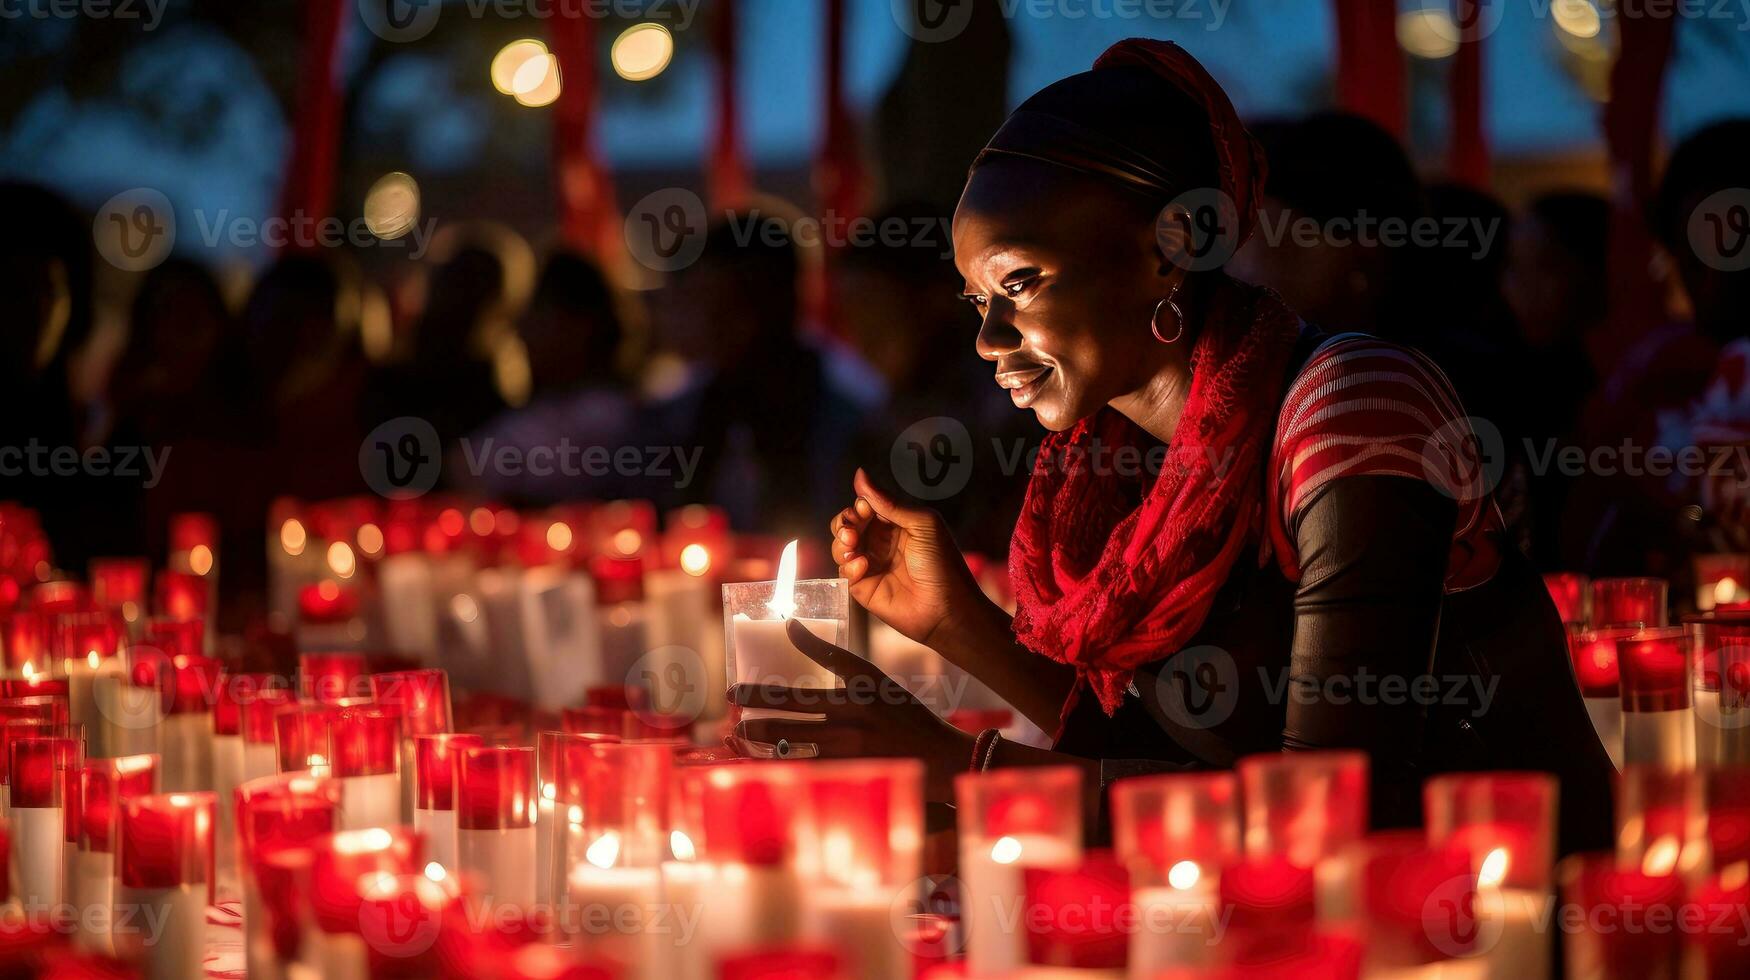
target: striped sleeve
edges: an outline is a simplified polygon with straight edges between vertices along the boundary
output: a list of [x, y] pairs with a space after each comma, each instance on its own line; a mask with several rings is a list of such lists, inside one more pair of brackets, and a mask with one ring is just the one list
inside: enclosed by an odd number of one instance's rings
[[1483, 442], [1443, 372], [1421, 353], [1369, 337], [1350, 335], [1330, 340], [1313, 354], [1286, 393], [1278, 418], [1269, 491], [1272, 535], [1278, 559], [1291, 580], [1300, 578], [1293, 533], [1297, 511], [1330, 481], [1349, 476], [1389, 476], [1426, 481], [1459, 503], [1453, 554], [1446, 581], [1450, 591], [1485, 582], [1494, 570], [1492, 545], [1484, 539], [1487, 531], [1499, 529], [1500, 519], [1489, 493], [1504, 457], [1504, 447]]

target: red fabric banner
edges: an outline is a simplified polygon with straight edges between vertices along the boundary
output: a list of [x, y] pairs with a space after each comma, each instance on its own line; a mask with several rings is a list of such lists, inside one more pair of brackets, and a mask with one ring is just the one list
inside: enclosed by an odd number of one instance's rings
[[1620, 53], [1610, 78], [1611, 99], [1604, 108], [1602, 120], [1611, 176], [1612, 220], [1607, 258], [1610, 320], [1609, 335], [1620, 349], [1664, 321], [1664, 305], [1648, 270], [1654, 246], [1646, 221], [1647, 208], [1654, 191], [1654, 161], [1660, 125], [1660, 108], [1666, 72], [1672, 51], [1675, 17], [1639, 17], [1620, 20]]
[[1332, 0], [1337, 30], [1336, 100], [1339, 107], [1372, 120], [1400, 139], [1404, 136], [1406, 124], [1405, 65], [1396, 34], [1398, 12], [1396, 0]]
[[[345, 23], [352, 14], [353, 4], [345, 0], [309, 0], [303, 5], [302, 50], [290, 151], [282, 184], [279, 212], [284, 219], [310, 223], [330, 216], [336, 182], [342, 108], [342, 85], [339, 76], [339, 56]], [[316, 247], [309, 236], [288, 235], [288, 247]]]
[[600, 158], [594, 142], [597, 91], [594, 40], [595, 21], [587, 12], [556, 4], [549, 19], [549, 46], [558, 63], [562, 87], [552, 115], [553, 177], [559, 205], [560, 236], [567, 246], [605, 261], [619, 249], [620, 223], [611, 174]]
[[736, 0], [718, 0], [711, 26], [711, 41], [715, 58], [715, 130], [708, 166], [708, 192], [713, 210], [734, 208], [745, 204], [752, 184], [741, 146], [738, 105], [738, 25]]
[[1486, 131], [1484, 106], [1485, 84], [1481, 33], [1477, 28], [1478, 18], [1473, 17], [1465, 30], [1452, 64], [1449, 80], [1450, 123], [1448, 168], [1450, 179], [1480, 190], [1488, 190], [1491, 184], [1490, 155]]

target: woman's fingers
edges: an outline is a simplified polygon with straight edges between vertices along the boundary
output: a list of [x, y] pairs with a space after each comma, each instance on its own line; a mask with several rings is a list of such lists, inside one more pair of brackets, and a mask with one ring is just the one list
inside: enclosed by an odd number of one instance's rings
[[856, 506], [859, 514], [866, 508], [875, 516], [903, 528], [915, 528], [927, 525], [932, 517], [928, 510], [900, 505], [874, 485], [863, 469], [859, 468], [854, 476], [853, 485], [859, 496]]
[[841, 678], [848, 680], [859, 678], [874, 680], [884, 679], [885, 675], [867, 661], [850, 652], [817, 637], [797, 620], [791, 618], [786, 625], [787, 635], [793, 645], [802, 653]]

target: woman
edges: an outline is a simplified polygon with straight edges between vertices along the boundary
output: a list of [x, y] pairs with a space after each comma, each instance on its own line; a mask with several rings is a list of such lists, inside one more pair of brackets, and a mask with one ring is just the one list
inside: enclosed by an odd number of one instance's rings
[[951, 776], [970, 767], [1074, 763], [1084, 769], [1091, 820], [1111, 779], [1142, 772], [1228, 765], [1247, 752], [1347, 747], [1371, 756], [1376, 823], [1416, 822], [1422, 778], [1440, 770], [1504, 768], [1550, 770], [1562, 778], [1563, 847], [1602, 846], [1609, 832], [1609, 764], [1591, 731], [1568, 666], [1561, 627], [1539, 580], [1499, 535], [1469, 423], [1441, 372], [1417, 353], [1357, 335], [1322, 337], [1270, 294], [1195, 261], [1188, 223], [1154, 219], [1175, 198], [1217, 187], [1231, 204], [1231, 246], [1250, 232], [1263, 170], [1261, 155], [1222, 92], [1194, 60], [1172, 44], [1131, 39], [1112, 47], [1089, 71], [1055, 83], [1022, 104], [976, 159], [954, 221], [955, 258], [981, 322], [976, 345], [1018, 407], [1029, 408], [1048, 430], [1011, 544], [1010, 569], [1019, 608], [1013, 620], [982, 596], [936, 516], [892, 501], [859, 473], [856, 500], [832, 521], [833, 553], [856, 598], [883, 620], [968, 670], [1057, 738], [1052, 751], [952, 732], [867, 664], [791, 628], [793, 643], [854, 682], [842, 694], [736, 687], [736, 703], [824, 711], [827, 724], [744, 721], [737, 736], [822, 756], [914, 754], [928, 762], [931, 799], [949, 801]]

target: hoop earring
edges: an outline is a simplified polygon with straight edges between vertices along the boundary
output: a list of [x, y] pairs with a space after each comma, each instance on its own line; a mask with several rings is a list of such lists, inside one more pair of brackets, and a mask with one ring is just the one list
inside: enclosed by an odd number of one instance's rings
[[[1173, 344], [1182, 338], [1184, 332], [1185, 320], [1183, 311], [1176, 301], [1177, 285], [1172, 293], [1158, 301], [1150, 320], [1151, 330], [1156, 340], [1164, 344]], [[1170, 308], [1175, 318], [1176, 330], [1170, 338], [1163, 336], [1158, 323], [1160, 313], [1163, 306]]]

